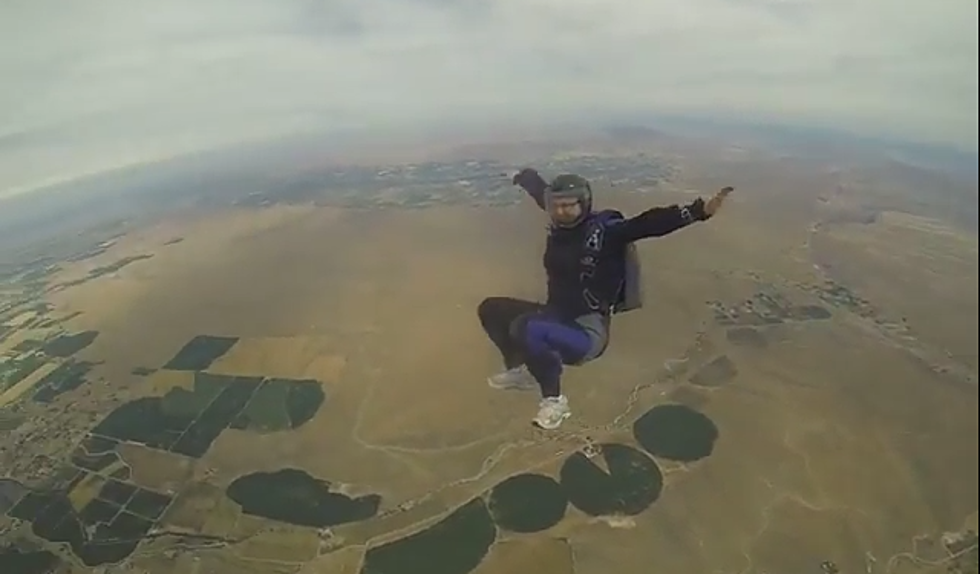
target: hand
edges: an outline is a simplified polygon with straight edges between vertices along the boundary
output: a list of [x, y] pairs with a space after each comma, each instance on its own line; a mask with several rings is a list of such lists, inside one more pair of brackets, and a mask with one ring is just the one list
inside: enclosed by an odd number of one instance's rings
[[514, 174], [511, 180], [512, 185], [524, 187], [526, 183], [540, 177], [537, 171], [532, 168], [524, 168]]
[[734, 191], [734, 188], [730, 186], [725, 186], [709, 200], [705, 204], [704, 209], [706, 216], [710, 218], [719, 210], [727, 196]]
[[533, 197], [538, 198], [542, 198], [548, 183], [534, 168], [525, 168], [512, 177], [512, 181], [513, 185], [519, 186]]

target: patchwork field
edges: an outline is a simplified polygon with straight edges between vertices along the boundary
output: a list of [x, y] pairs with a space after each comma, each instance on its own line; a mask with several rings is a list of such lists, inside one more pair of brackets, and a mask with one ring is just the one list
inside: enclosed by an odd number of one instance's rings
[[[574, 415], [558, 432], [532, 429], [535, 394], [494, 391], [484, 379], [501, 365], [476, 319], [476, 307], [485, 296], [539, 297], [543, 218], [530, 203], [501, 206], [435, 205], [420, 209], [358, 209], [304, 205], [243, 208], [167, 222], [124, 236], [91, 257], [63, 266], [51, 281], [44, 316], [65, 320], [25, 336], [31, 318], [16, 316], [17, 345], [32, 339], [45, 363], [0, 394], [0, 425], [6, 478], [0, 479], [0, 530], [11, 545], [0, 560], [2, 572], [71, 572], [123, 564], [154, 573], [547, 574], [629, 573], [928, 574], [968, 570], [976, 549], [978, 400], [976, 381], [977, 237], [935, 220], [888, 211], [864, 223], [830, 220], [816, 198], [833, 183], [816, 178], [797, 193], [781, 194], [777, 185], [742, 186], [717, 219], [641, 245], [646, 305], [615, 320], [612, 347], [600, 361], [566, 372], [565, 385]], [[600, 202], [633, 213], [652, 205], [690, 200], [689, 186], [671, 182], [644, 194], [604, 191]]]

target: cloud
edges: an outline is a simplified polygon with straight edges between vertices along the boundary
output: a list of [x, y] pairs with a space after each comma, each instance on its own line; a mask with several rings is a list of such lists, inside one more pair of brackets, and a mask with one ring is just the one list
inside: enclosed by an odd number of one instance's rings
[[8, 0], [0, 4], [0, 85], [0, 194], [117, 165], [241, 140], [301, 130], [372, 130], [425, 128], [474, 120], [497, 123], [669, 112], [724, 114], [837, 126], [977, 149], [978, 63], [977, 3], [966, 0], [188, 0], [104, 0], [68, 3], [51, 0]]

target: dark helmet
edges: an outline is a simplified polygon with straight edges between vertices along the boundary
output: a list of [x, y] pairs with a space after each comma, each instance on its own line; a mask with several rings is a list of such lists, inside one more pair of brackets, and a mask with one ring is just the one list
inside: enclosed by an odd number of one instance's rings
[[575, 221], [566, 225], [573, 226], [578, 224], [591, 212], [593, 199], [591, 186], [588, 180], [578, 175], [572, 174], [563, 174], [554, 178], [545, 190], [546, 204], [550, 205], [552, 199], [577, 199], [581, 206], [581, 216]]

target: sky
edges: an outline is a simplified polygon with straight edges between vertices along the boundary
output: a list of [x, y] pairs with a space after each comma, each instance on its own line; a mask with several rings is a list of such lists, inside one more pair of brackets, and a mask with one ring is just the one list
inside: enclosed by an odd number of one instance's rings
[[0, 197], [134, 162], [158, 160], [181, 153], [302, 131], [335, 133], [419, 130], [471, 123], [500, 127], [522, 123], [669, 113], [717, 115], [837, 127], [977, 150], [978, 110], [978, 3], [974, 0], [159, 0], [3, 0], [0, 13]]

